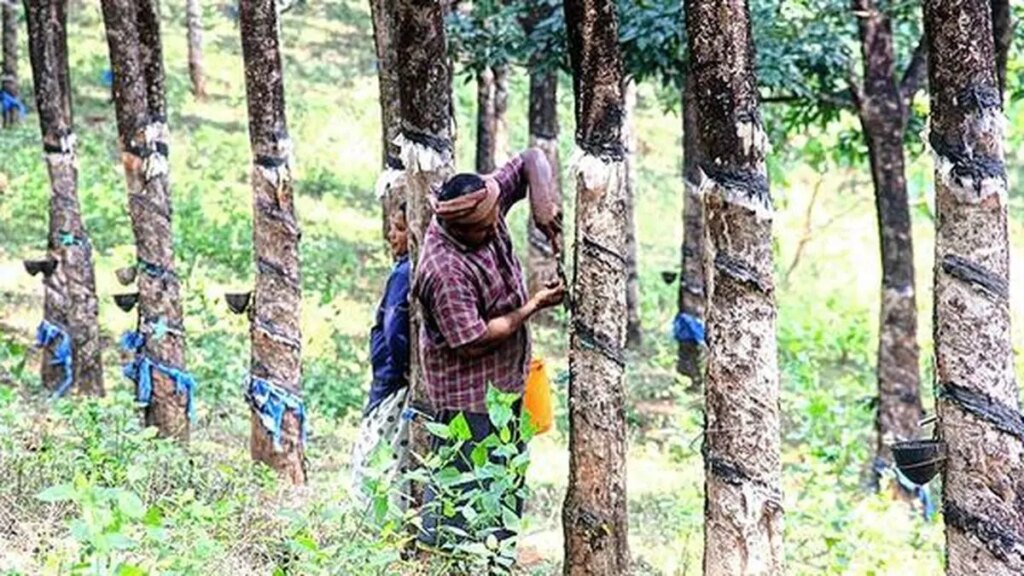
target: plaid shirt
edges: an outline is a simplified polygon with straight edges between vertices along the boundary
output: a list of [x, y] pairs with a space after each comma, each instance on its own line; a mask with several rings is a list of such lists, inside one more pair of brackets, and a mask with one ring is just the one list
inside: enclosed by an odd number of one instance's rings
[[506, 392], [522, 392], [530, 358], [530, 338], [525, 326], [509, 338], [497, 344], [484, 355], [470, 359], [462, 356], [455, 350], [486, 335], [488, 321], [511, 312], [526, 304], [527, 296], [521, 264], [515, 255], [504, 216], [514, 204], [525, 197], [528, 186], [521, 157], [515, 156], [493, 176], [500, 188], [501, 217], [498, 221], [498, 232], [493, 240], [474, 250], [467, 248], [445, 232], [436, 219], [432, 220], [426, 232], [415, 274], [414, 293], [422, 305], [424, 320], [420, 336], [420, 350], [426, 389], [434, 409], [486, 413], [486, 390], [489, 383]]

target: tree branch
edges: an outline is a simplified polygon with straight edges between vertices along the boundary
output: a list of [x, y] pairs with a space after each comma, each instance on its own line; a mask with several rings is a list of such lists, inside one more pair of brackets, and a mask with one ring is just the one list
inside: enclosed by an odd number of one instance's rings
[[905, 106], [910, 103], [921, 86], [925, 81], [927, 73], [927, 56], [928, 50], [925, 36], [922, 34], [917, 46], [907, 67], [903, 75], [900, 85], [901, 96]]

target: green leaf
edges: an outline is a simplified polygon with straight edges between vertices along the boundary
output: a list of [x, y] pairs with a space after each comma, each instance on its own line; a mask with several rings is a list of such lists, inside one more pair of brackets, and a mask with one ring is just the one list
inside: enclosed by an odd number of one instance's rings
[[129, 465], [126, 472], [126, 476], [129, 483], [137, 483], [144, 479], [148, 474], [146, 468], [140, 465], [134, 463]]
[[424, 425], [430, 433], [437, 437], [444, 439], [451, 439], [451, 433], [447, 425], [435, 422], [428, 422]]
[[138, 566], [130, 564], [122, 564], [117, 567], [116, 576], [147, 576], [147, 572]]
[[524, 451], [515, 455], [509, 463], [509, 468], [525, 474], [525, 470], [528, 468], [530, 461], [530, 455], [528, 451]]
[[52, 486], [37, 494], [36, 498], [41, 501], [51, 503], [73, 500], [77, 494], [75, 488], [70, 484], [63, 484]]
[[442, 512], [443, 516], [447, 518], [451, 518], [455, 516], [456, 512], [454, 505], [451, 501], [445, 500], [447, 501], [442, 502]]
[[163, 512], [158, 506], [151, 506], [146, 512], [143, 518], [143, 524], [150, 527], [161, 527], [163, 524]]
[[310, 551], [315, 552], [319, 550], [319, 546], [317, 542], [307, 535], [303, 534], [295, 537], [295, 542], [305, 549]]
[[457, 549], [473, 556], [486, 557], [491, 555], [490, 551], [484, 543], [478, 542], [474, 542], [470, 543], [461, 543], [456, 546]]
[[464, 414], [460, 412], [448, 425], [448, 428], [453, 438], [457, 440], [467, 441], [472, 438], [472, 432]]
[[87, 542], [90, 538], [90, 527], [84, 520], [76, 519], [71, 522], [70, 531], [75, 540], [81, 543]]
[[130, 550], [136, 546], [136, 542], [124, 535], [119, 533], [115, 533], [111, 534], [106, 534], [107, 545], [113, 550]]
[[374, 514], [377, 521], [382, 521], [385, 517], [389, 507], [388, 495], [386, 493], [377, 495], [373, 500]]
[[133, 492], [125, 490], [119, 493], [117, 499], [118, 507], [122, 514], [132, 519], [142, 519], [145, 515], [147, 511], [145, 506], [140, 498]]
[[483, 444], [477, 444], [474, 448], [471, 454], [471, 460], [476, 468], [484, 467], [488, 460], [488, 448]]
[[489, 417], [494, 427], [500, 429], [505, 428], [512, 418], [513, 414], [511, 407], [503, 404], [493, 404], [488, 406], [488, 411]]
[[518, 533], [520, 529], [520, 517], [510, 508], [503, 506], [502, 511], [503, 524], [506, 529]]

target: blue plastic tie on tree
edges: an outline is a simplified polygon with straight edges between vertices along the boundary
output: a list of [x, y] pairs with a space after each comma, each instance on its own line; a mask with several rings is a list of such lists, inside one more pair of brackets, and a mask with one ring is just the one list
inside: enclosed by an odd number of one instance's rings
[[140, 259], [138, 259], [138, 268], [150, 277], [158, 279], [166, 279], [175, 277], [175, 273], [157, 264]]
[[305, 446], [307, 435], [303, 400], [280, 386], [266, 380], [250, 375], [245, 396], [252, 409], [256, 411], [263, 426], [272, 437], [275, 450], [282, 450], [281, 440], [283, 420], [285, 411], [290, 409], [294, 411], [299, 421], [301, 441]]
[[192, 375], [181, 370], [152, 361], [149, 357], [140, 352], [145, 342], [145, 337], [138, 332], [133, 331], [124, 333], [121, 339], [121, 345], [124, 350], [137, 352], [136, 358], [123, 367], [123, 373], [130, 380], [136, 383], [136, 402], [148, 406], [152, 399], [152, 371], [156, 370], [168, 377], [174, 382], [176, 394], [185, 394], [187, 402], [187, 413], [190, 421], [195, 421], [195, 411], [193, 397], [196, 383]]
[[113, 85], [114, 77], [113, 71], [109, 69], [105, 69], [101, 74], [101, 84], [106, 87], [110, 87]]
[[62, 245], [66, 247], [75, 246], [84, 246], [85, 244], [82, 238], [77, 237], [73, 233], [61, 231], [60, 234], [60, 241]]
[[120, 343], [123, 350], [133, 352], [139, 351], [145, 345], [145, 337], [140, 332], [134, 331], [129, 331], [122, 335]]
[[49, 364], [55, 366], [59, 365], [63, 367], [65, 375], [64, 379], [50, 397], [61, 397], [65, 395], [72, 385], [73, 380], [72, 357], [72, 348], [71, 339], [67, 332], [58, 326], [44, 319], [37, 329], [36, 342], [39, 347], [47, 347], [60, 337], [60, 341], [53, 351], [53, 358]]
[[924, 519], [930, 522], [935, 512], [935, 505], [931, 498], [930, 493], [926, 487], [915, 483], [905, 476], [895, 465], [891, 467], [900, 486], [907, 491], [914, 494], [917, 499], [921, 502], [922, 506]]
[[876, 474], [882, 474], [888, 471], [892, 472], [898, 484], [906, 491], [913, 494], [922, 503], [922, 512], [923, 516], [926, 521], [931, 521], [936, 511], [936, 507], [926, 486], [916, 484], [908, 478], [894, 465], [889, 465], [882, 459], [876, 458], [874, 462], [873, 468]]
[[12, 110], [18, 110], [20, 118], [21, 117], [27, 116], [27, 109], [23, 103], [15, 96], [4, 90], [0, 90], [0, 107], [5, 114]]
[[673, 336], [679, 343], [692, 342], [700, 344], [705, 344], [705, 328], [703, 323], [697, 318], [688, 314], [680, 312], [673, 321]]

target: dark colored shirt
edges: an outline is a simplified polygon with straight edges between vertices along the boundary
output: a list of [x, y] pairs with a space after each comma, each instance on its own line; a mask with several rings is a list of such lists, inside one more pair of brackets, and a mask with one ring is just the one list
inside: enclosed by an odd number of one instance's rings
[[480, 357], [466, 359], [456, 350], [486, 335], [488, 321], [511, 312], [526, 304], [527, 296], [522, 267], [515, 254], [504, 216], [508, 210], [526, 195], [528, 185], [521, 158], [516, 155], [493, 176], [500, 187], [501, 215], [496, 236], [486, 244], [474, 249], [466, 247], [450, 236], [435, 219], [430, 224], [426, 232], [418, 265], [414, 293], [423, 307], [424, 321], [421, 331], [420, 346], [426, 390], [434, 409], [486, 413], [486, 387], [490, 384], [506, 392], [523, 392], [530, 355], [530, 338], [525, 326]]
[[373, 368], [373, 381], [370, 391], [369, 399], [365, 412], [369, 412], [384, 399], [407, 385], [407, 372], [409, 361], [409, 325], [408, 296], [410, 284], [410, 262], [408, 257], [404, 256], [396, 262], [386, 284], [384, 295], [377, 310], [375, 323], [371, 331], [370, 340], [371, 363]]

